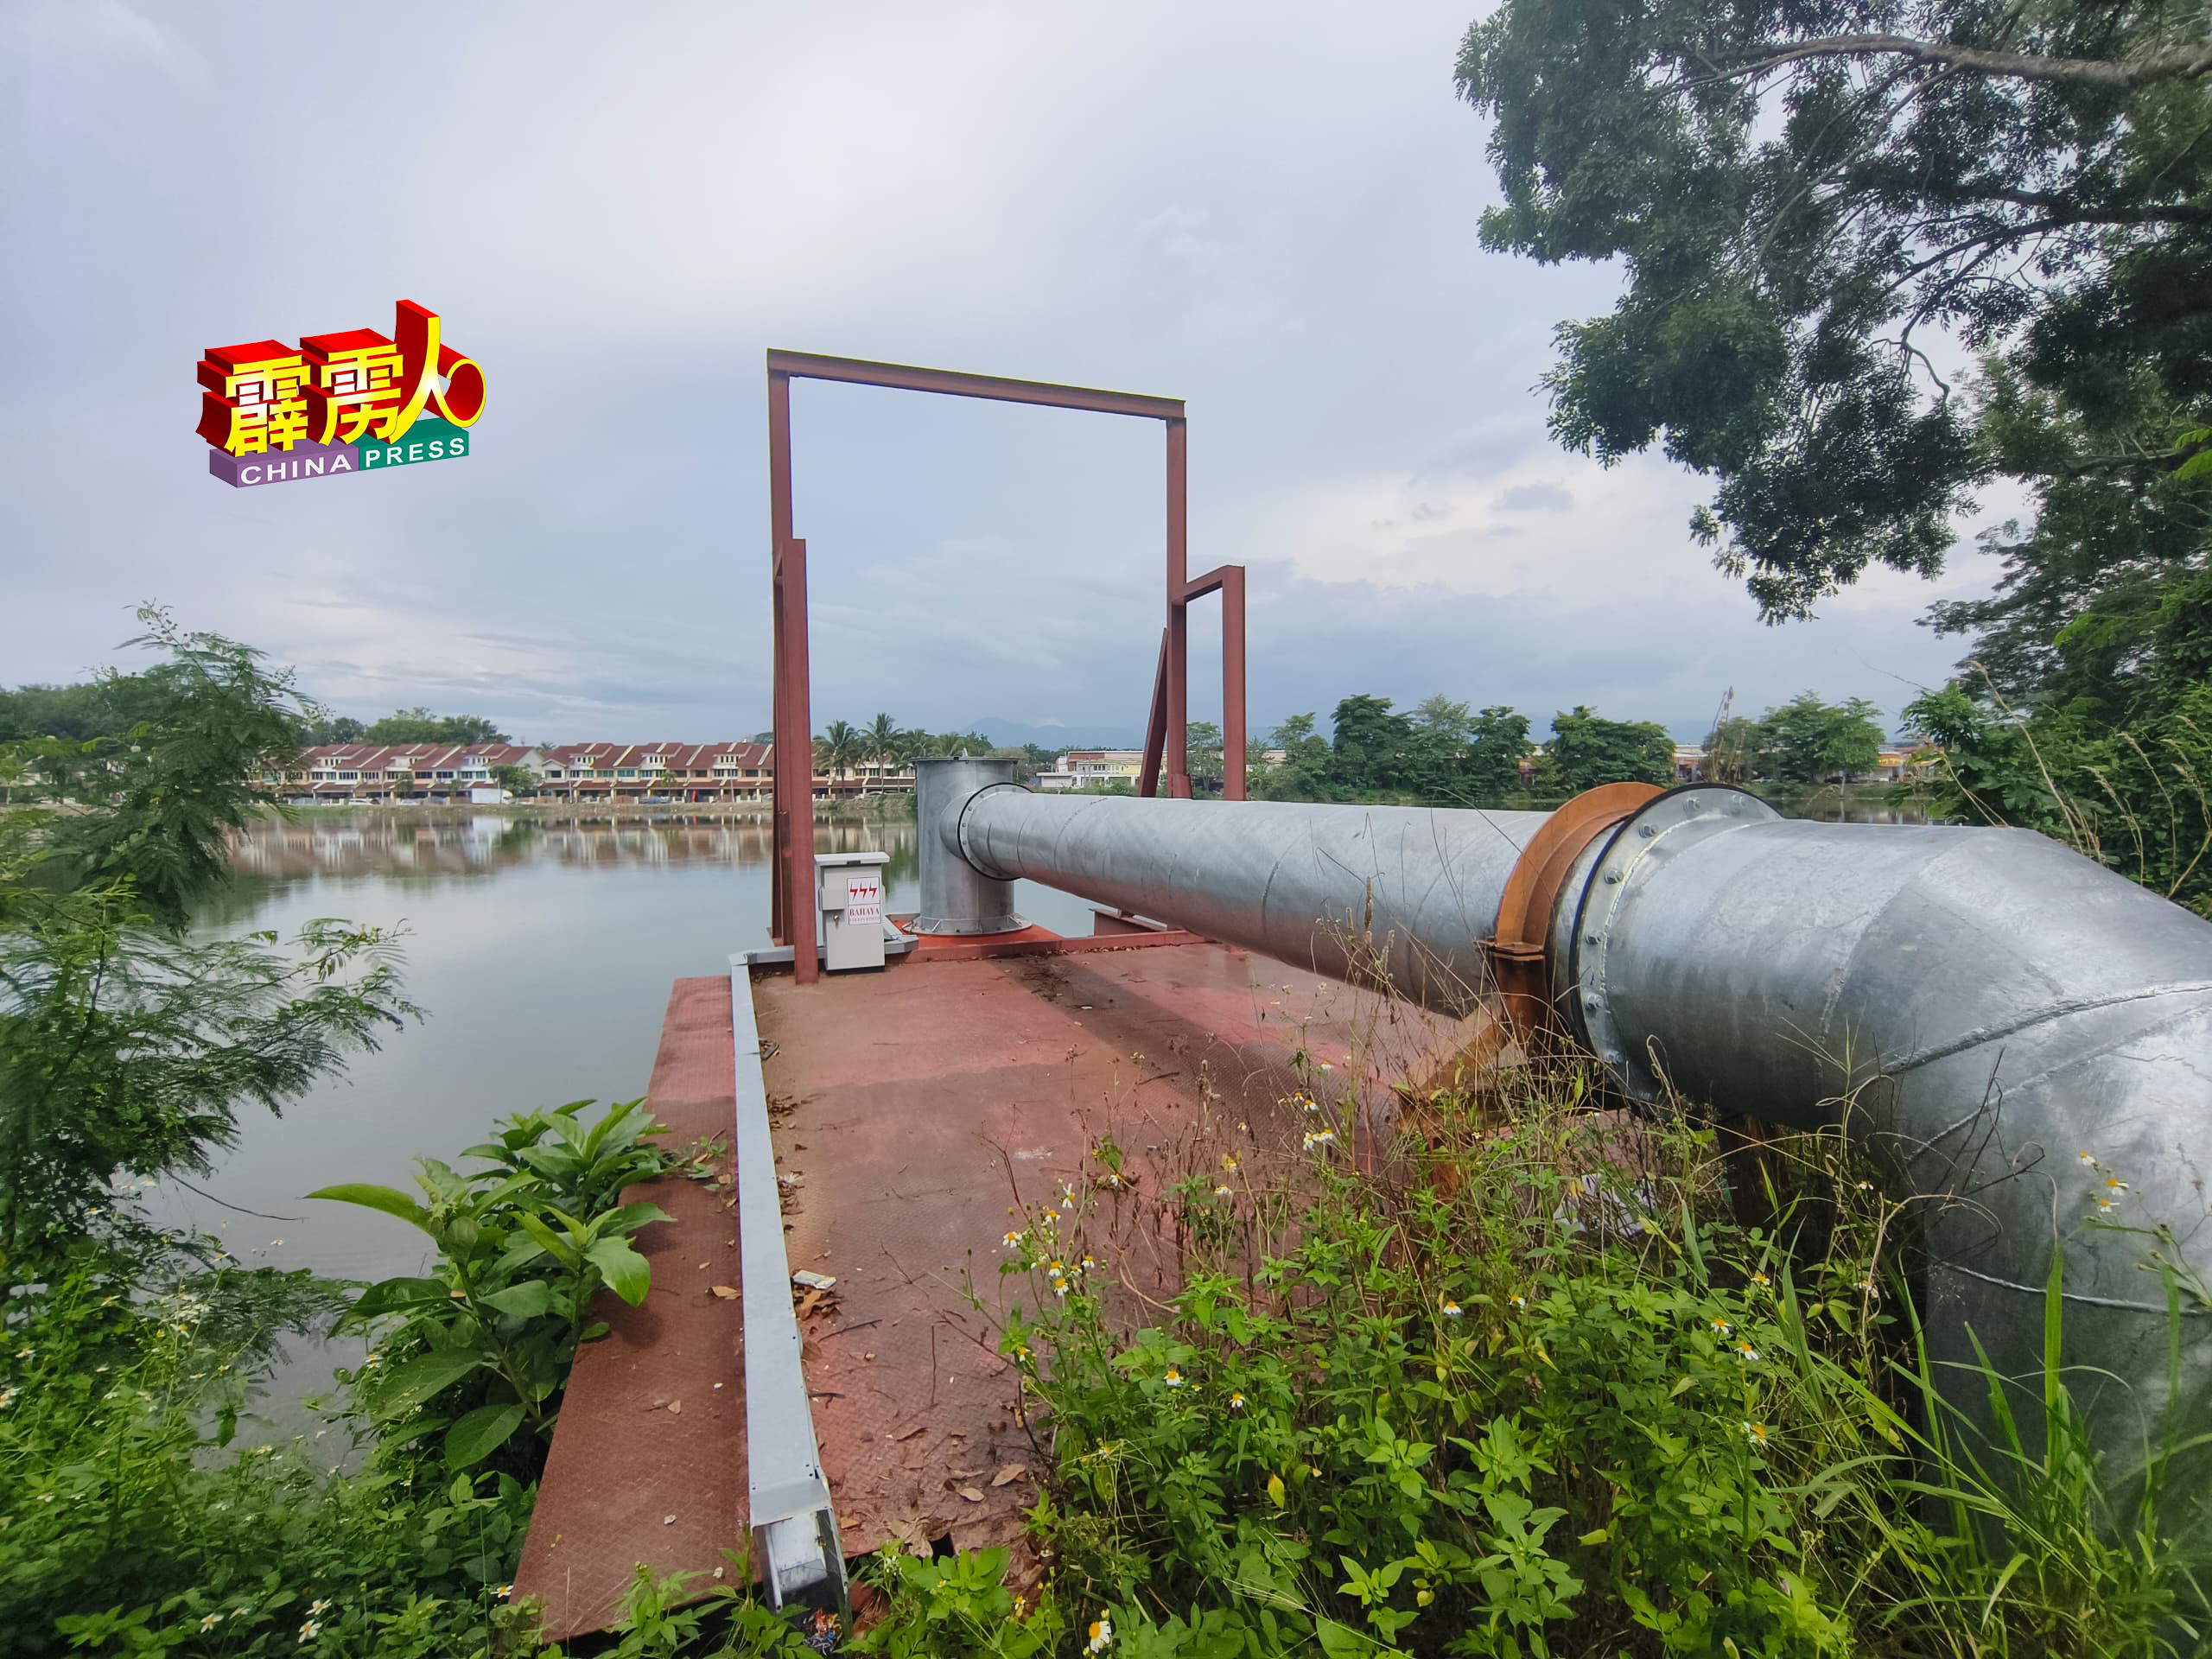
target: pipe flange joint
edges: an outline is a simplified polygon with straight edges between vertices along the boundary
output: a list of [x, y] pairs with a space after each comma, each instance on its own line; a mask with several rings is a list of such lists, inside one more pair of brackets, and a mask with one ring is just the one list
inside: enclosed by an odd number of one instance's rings
[[1000, 791], [1031, 792], [1027, 786], [1010, 782], [1001, 782], [988, 785], [971, 794], [962, 803], [954, 829], [954, 845], [960, 856], [973, 868], [988, 879], [1009, 881], [1017, 878], [1011, 874], [996, 868], [978, 855], [970, 845], [969, 832], [969, 816], [976, 803], [989, 793]]
[[1604, 845], [1583, 886], [1570, 938], [1570, 1006], [1588, 1051], [1607, 1067], [1619, 1089], [1635, 1101], [1656, 1104], [1666, 1092], [1647, 1055], [1634, 1049], [1621, 1032], [1608, 973], [1607, 953], [1619, 924], [1632, 912], [1637, 896], [1653, 873], [1682, 851], [1710, 836], [1783, 817], [1771, 804], [1732, 785], [1691, 784], [1661, 793], [1622, 820]]

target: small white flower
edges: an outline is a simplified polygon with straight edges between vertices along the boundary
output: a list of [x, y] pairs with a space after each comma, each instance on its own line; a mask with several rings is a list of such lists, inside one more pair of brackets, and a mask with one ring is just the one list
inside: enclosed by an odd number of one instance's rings
[[1177, 1389], [1185, 1386], [1185, 1380], [1179, 1369], [1170, 1366], [1164, 1374], [1163, 1380], [1166, 1386], [1170, 1389]]
[[1113, 1639], [1112, 1628], [1109, 1620], [1103, 1617], [1089, 1625], [1089, 1637], [1085, 1651], [1090, 1655], [1100, 1655], [1110, 1645]]
[[302, 1624], [298, 1633], [298, 1641], [302, 1645], [315, 1639], [321, 1633], [321, 1626], [316, 1620], [310, 1618]]
[[1442, 1304], [1441, 1312], [1446, 1319], [1459, 1319], [1464, 1316], [1464, 1309], [1455, 1300], [1446, 1300]]
[[1747, 1341], [1739, 1341], [1736, 1350], [1743, 1361], [1748, 1364], [1758, 1362], [1759, 1356], [1754, 1346]]
[[1224, 1183], [1217, 1185], [1214, 1190], [1214, 1195], [1217, 1198], [1227, 1198], [1232, 1196], [1232, 1188], [1228, 1185]]
[[327, 1599], [317, 1599], [311, 1604], [308, 1611], [311, 1617], [319, 1618], [327, 1611], [332, 1605]]
[[1769, 1442], [1766, 1427], [1762, 1423], [1745, 1421], [1743, 1426], [1748, 1440], [1755, 1449], [1764, 1449]]
[[200, 1630], [203, 1634], [211, 1630], [222, 1620], [223, 1614], [219, 1611], [204, 1616], [200, 1622]]
[[1229, 1399], [1230, 1408], [1233, 1411], [1242, 1411], [1245, 1406], [1245, 1398], [1241, 1392], [1232, 1392]]
[[2099, 1160], [2088, 1151], [2077, 1152], [2077, 1160], [2089, 1169], [2094, 1170], [2100, 1167]]

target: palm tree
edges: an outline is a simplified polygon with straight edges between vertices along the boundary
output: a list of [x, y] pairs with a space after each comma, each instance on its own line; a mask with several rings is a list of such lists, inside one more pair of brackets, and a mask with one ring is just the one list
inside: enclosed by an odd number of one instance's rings
[[890, 769], [900, 732], [896, 721], [887, 713], [880, 713], [874, 719], [866, 734], [871, 753], [879, 768], [879, 783]]
[[866, 751], [862, 734], [848, 722], [839, 720], [831, 722], [823, 733], [817, 735], [815, 761], [834, 782], [844, 778]]

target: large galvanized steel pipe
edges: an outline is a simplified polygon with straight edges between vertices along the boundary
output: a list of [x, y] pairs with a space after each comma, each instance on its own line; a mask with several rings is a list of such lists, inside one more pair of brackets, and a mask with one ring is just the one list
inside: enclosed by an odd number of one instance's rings
[[[2064, 1249], [2064, 1358], [2101, 1452], [2107, 1488], [2123, 1498], [2159, 1444], [2212, 1433], [2212, 924], [2041, 836], [2017, 830], [1836, 824], [1785, 820], [1741, 791], [1698, 786], [1660, 795], [1573, 856], [1539, 932], [1562, 1020], [1632, 1096], [1651, 1102], [1672, 1089], [1719, 1112], [1809, 1128], [1841, 1123], [1886, 1162], [1924, 1224], [1931, 1357], [1971, 1365], [1970, 1326], [2002, 1373], [2031, 1381], [2042, 1370], [2044, 1293], [2055, 1250]], [[1483, 950], [1522, 849], [1547, 824], [1548, 814], [1034, 795], [999, 786], [925, 823], [924, 859], [955, 857], [990, 880], [1028, 879], [1340, 976], [1382, 972], [1400, 995], [1456, 1011], [1485, 980]], [[2212, 1534], [2212, 1453], [2201, 1449], [2166, 1475], [2167, 1524], [2180, 1534]], [[2180, 1288], [2180, 1387], [2169, 1387], [2171, 1316], [2153, 1250], [2164, 1252]], [[1956, 1370], [1948, 1392], [1964, 1411], [1985, 1416], [1983, 1385]], [[2034, 1433], [2040, 1407], [2022, 1401], [2021, 1424]]]
[[1120, 797], [1048, 797], [1009, 788], [977, 794], [952, 818], [924, 817], [947, 850], [984, 875], [1022, 877], [1344, 978], [1386, 969], [1390, 983], [1426, 1005], [1465, 1012], [1483, 986], [1479, 943], [1493, 928], [1500, 894], [1524, 844], [1548, 815]]

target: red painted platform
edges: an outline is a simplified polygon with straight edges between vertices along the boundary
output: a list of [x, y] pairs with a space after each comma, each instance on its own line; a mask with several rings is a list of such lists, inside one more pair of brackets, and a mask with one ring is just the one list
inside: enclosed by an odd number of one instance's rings
[[[1325, 1084], [1395, 1076], [1448, 1038], [1446, 1022], [1275, 962], [1208, 942], [1110, 934], [1078, 950], [975, 957], [931, 945], [875, 973], [829, 976], [803, 988], [785, 972], [753, 980], [791, 1268], [836, 1276], [836, 1298], [803, 1319], [804, 1366], [823, 1465], [850, 1558], [896, 1539], [921, 1548], [946, 1537], [963, 1548], [1015, 1541], [1048, 1454], [1020, 1419], [1014, 1376], [991, 1329], [1012, 1304], [1034, 1305], [1042, 1287], [999, 1275], [1002, 1238], [1020, 1210], [1056, 1202], [1067, 1185], [1086, 1195], [1080, 1243], [1129, 1313], [1176, 1280], [1175, 1236], [1160, 1202], [1172, 1180], [1199, 1171], [1243, 1191], [1302, 1165], [1300, 1052]], [[738, 1306], [709, 1287], [739, 1283], [730, 1198], [677, 1179], [644, 1192], [678, 1217], [646, 1235], [655, 1285], [642, 1309], [610, 1309], [613, 1334], [578, 1358], [518, 1580], [518, 1592], [545, 1599], [549, 1636], [604, 1627], [636, 1562], [709, 1573], [747, 1538]], [[732, 1080], [728, 984], [717, 978], [677, 982], [649, 1099], [677, 1146], [730, 1128]], [[1109, 1190], [1090, 1153], [1105, 1134], [1127, 1154], [1128, 1185]]]
[[[550, 1640], [608, 1627], [641, 1560], [660, 1575], [683, 1569], [709, 1574], [724, 1565], [723, 1548], [745, 1549], [746, 1475], [740, 1306], [712, 1291], [740, 1282], [734, 1192], [674, 1175], [626, 1190], [624, 1201], [654, 1201], [675, 1219], [644, 1229], [634, 1243], [652, 1266], [652, 1289], [636, 1309], [602, 1292], [597, 1313], [613, 1329], [577, 1354], [516, 1579], [516, 1594], [541, 1599]], [[721, 976], [676, 982], [646, 1100], [666, 1129], [664, 1147], [680, 1155], [702, 1137], [730, 1141], [734, 1084], [729, 982]]]
[[[806, 1322], [805, 1365], [821, 1450], [849, 1555], [893, 1540], [976, 1548], [1017, 1540], [1048, 1454], [1019, 1421], [1013, 1367], [998, 1355], [993, 1320], [1048, 1292], [1027, 1279], [1001, 1279], [1002, 1236], [1024, 1212], [1076, 1185], [1092, 1206], [1082, 1241], [1131, 1306], [1173, 1283], [1178, 1266], [1157, 1200], [1172, 1179], [1236, 1157], [1239, 1189], [1296, 1150], [1309, 1118], [1284, 1103], [1301, 1084], [1291, 1058], [1302, 1047], [1339, 1068], [1346, 1054], [1429, 1045], [1440, 1022], [1281, 964], [1207, 942], [1142, 949], [970, 960], [913, 959], [880, 974], [830, 976], [804, 988], [786, 976], [757, 978], [754, 991], [782, 1173], [803, 1183], [785, 1198], [791, 1265], [837, 1276], [838, 1309]], [[1103, 1189], [1089, 1151], [1105, 1133], [1124, 1150], [1135, 1181], [1119, 1192]], [[988, 1483], [1016, 1464], [1025, 1471], [998, 1487]]]

